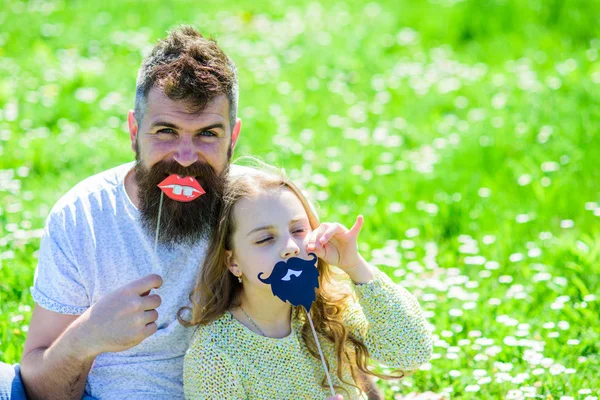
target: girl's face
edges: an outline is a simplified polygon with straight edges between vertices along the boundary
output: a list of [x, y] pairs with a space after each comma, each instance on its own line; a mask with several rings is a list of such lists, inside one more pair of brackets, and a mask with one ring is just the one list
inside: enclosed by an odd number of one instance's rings
[[260, 281], [257, 277], [259, 273], [263, 272], [262, 279], [269, 277], [275, 264], [293, 257], [309, 259], [306, 249], [306, 241], [311, 230], [309, 219], [301, 202], [291, 190], [283, 188], [264, 192], [249, 198], [240, 199], [233, 208], [233, 215], [235, 222], [236, 230], [233, 235], [233, 251], [228, 251], [230, 259], [228, 264], [230, 271], [236, 275], [243, 274], [244, 286], [252, 285], [258, 288], [270, 291], [269, 286]]

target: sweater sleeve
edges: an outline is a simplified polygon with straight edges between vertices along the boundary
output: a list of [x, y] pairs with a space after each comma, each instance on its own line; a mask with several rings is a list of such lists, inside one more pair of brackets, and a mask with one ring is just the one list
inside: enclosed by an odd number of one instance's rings
[[404, 371], [412, 371], [429, 360], [432, 350], [432, 342], [431, 333], [428, 328], [428, 324], [416, 299], [404, 288], [392, 282], [386, 274], [374, 267], [374, 280], [364, 284], [353, 284], [359, 302], [349, 307], [345, 316], [345, 322], [351, 333], [362, 340], [368, 349], [371, 358], [392, 368], [398, 368]]
[[235, 367], [227, 355], [223, 352], [213, 343], [199, 339], [195, 339], [192, 343], [185, 355], [183, 377], [185, 399], [245, 399], [246, 397], [244, 389], [241, 383], [237, 378], [239, 375], [236, 371]]

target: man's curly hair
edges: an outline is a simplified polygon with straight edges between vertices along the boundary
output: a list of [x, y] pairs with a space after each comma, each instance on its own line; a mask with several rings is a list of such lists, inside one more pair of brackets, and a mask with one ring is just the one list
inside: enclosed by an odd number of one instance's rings
[[191, 107], [199, 111], [218, 96], [225, 95], [229, 101], [229, 108], [230, 128], [233, 129], [237, 118], [238, 88], [237, 73], [235, 65], [219, 47], [213, 39], [206, 38], [192, 27], [184, 25], [170, 32], [166, 38], [159, 41], [150, 54], [143, 62], [139, 71], [136, 84], [135, 113], [136, 121], [139, 127], [147, 107], [147, 97], [150, 90], [155, 87], [162, 89], [165, 95], [172, 100], [184, 101]]

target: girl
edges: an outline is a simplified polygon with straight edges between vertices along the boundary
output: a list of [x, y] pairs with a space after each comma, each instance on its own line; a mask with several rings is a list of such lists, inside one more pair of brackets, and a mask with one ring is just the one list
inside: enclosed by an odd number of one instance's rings
[[[301, 191], [281, 174], [250, 169], [250, 173], [229, 177], [219, 228], [215, 232], [195, 288], [190, 297], [192, 306], [182, 308], [179, 313], [180, 322], [187, 326], [198, 326], [184, 360], [184, 386], [186, 398], [213, 399], [325, 399], [330, 392], [325, 373], [305, 311], [302, 307], [294, 307], [274, 296], [269, 285], [262, 282], [257, 276], [268, 277], [275, 264], [294, 257], [310, 261], [312, 252], [318, 256], [319, 284], [315, 300], [310, 311], [336, 392], [347, 398], [367, 398], [359, 387], [361, 375], [372, 375], [382, 378], [399, 378], [428, 360], [431, 352], [431, 338], [426, 321], [415, 298], [377, 269], [366, 262], [357, 250], [357, 238], [364, 222], [360, 215], [350, 230], [337, 223], [319, 223], [315, 213]], [[400, 370], [392, 375], [381, 375], [366, 368], [370, 358]], [[343, 282], [330, 265], [335, 265], [342, 271], [347, 283]]]

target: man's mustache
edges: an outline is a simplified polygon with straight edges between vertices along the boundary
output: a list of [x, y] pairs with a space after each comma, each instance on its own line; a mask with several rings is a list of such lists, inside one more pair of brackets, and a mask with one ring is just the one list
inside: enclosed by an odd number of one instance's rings
[[[217, 175], [213, 167], [202, 160], [197, 161], [189, 166], [183, 166], [174, 160], [161, 160], [147, 168], [138, 160], [134, 166], [135, 176], [139, 191], [138, 196], [139, 200], [140, 220], [144, 229], [154, 238], [160, 213], [160, 222], [159, 241], [164, 245], [171, 247], [178, 244], [192, 244], [201, 239], [207, 239], [217, 224], [229, 167], [228, 163], [221, 173]], [[173, 174], [185, 177], [194, 177], [199, 186], [184, 184], [180, 182], [170, 182], [161, 189], [158, 185]], [[190, 193], [197, 194], [194, 189], [200, 191], [200, 187], [204, 193], [192, 201], [181, 201], [190, 199]], [[169, 190], [161, 206], [162, 190]]]
[[166, 178], [171, 175], [178, 175], [182, 177], [192, 177], [199, 181], [202, 185], [202, 179], [208, 176], [213, 176], [217, 175], [212, 166], [207, 163], [200, 161], [198, 161], [188, 166], [183, 166], [174, 160], [168, 161], [162, 161], [158, 162], [151, 167], [148, 174], [153, 177], [154, 180], [158, 181], [157, 184]]

